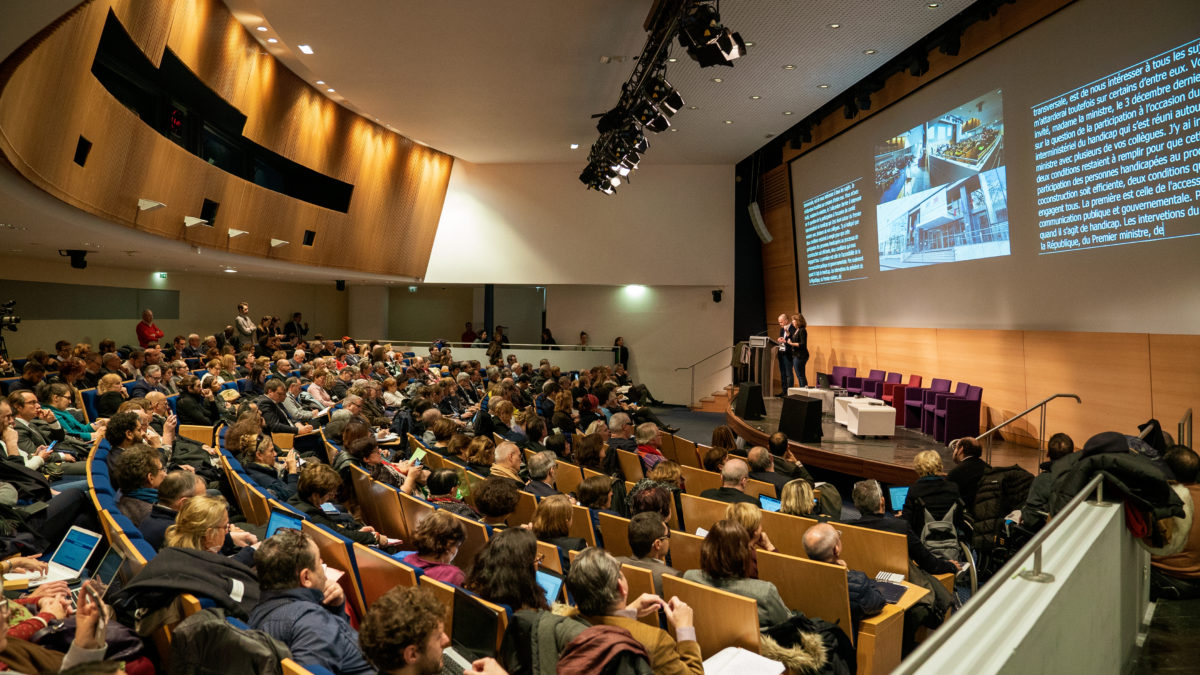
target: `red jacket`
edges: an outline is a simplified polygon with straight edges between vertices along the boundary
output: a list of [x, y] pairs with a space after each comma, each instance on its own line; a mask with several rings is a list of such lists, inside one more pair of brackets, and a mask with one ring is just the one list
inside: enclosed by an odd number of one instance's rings
[[164, 332], [153, 323], [147, 324], [143, 321], [139, 321], [136, 327], [136, 331], [140, 347], [145, 348], [151, 344], [160, 341], [164, 336]]

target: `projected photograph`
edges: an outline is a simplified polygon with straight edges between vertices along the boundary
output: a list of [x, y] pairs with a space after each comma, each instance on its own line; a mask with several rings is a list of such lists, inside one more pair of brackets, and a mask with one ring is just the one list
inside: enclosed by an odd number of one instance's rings
[[1009, 255], [1010, 251], [1006, 174], [1004, 166], [956, 180], [949, 184], [897, 199], [877, 207], [877, 221], [880, 267], [882, 271]]

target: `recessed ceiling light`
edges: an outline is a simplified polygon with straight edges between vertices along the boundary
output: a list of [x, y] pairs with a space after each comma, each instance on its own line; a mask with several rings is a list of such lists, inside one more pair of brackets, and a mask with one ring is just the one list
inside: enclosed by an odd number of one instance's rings
[[747, 47], [754, 46], [755, 44], [755, 43], [751, 41], [744, 42]]
[[825, 89], [827, 89], [831, 86], [828, 84], [820, 84], [819, 83], [818, 88]]
[[570, 144], [570, 149], [574, 150], [579, 148], [579, 144], [575, 143], [571, 143], [573, 144]]
[[761, 98], [761, 96], [757, 95], [751, 95], [750, 98], [752, 100], [760, 100]]
[[267, 41], [268, 43], [273, 44], [277, 43], [279, 41], [275, 38], [268, 38]]
[[667, 61], [670, 63], [674, 63], [678, 61], [678, 59], [673, 57], [672, 58], [668, 58]]
[[792, 64], [790, 64], [782, 66], [783, 69], [788, 70], [794, 70], [798, 67], [797, 66]]
[[929, 3], [928, 2], [927, 7], [932, 9], [940, 7], [940, 3]]
[[841, 27], [839, 23], [832, 23], [827, 25], [832, 29], [836, 29]]
[[687, 109], [694, 110], [698, 110], [698, 106], [692, 105], [691, 105], [687, 107], [689, 108]]
[[266, 27], [261, 25], [256, 27], [256, 30], [261, 32], [265, 32], [269, 29]]
[[712, 78], [711, 81], [715, 83], [719, 83], [723, 82], [723, 79], [721, 78]]
[[324, 85], [326, 84], [325, 81], [321, 80], [317, 80], [315, 83], [315, 84], [320, 85]]
[[783, 111], [782, 115], [789, 115], [789, 116], [794, 114], [793, 111]]
[[678, 128], [674, 127], [669, 128], [670, 133], [671, 132], [677, 132], [678, 130]]
[[302, 44], [297, 47], [299, 51], [303, 53], [311, 56], [314, 52], [313, 48], [309, 45], [305, 44]]
[[733, 123], [733, 121], [731, 120], [724, 120], [724, 123], [728, 125]]
[[867, 50], [863, 50], [863, 53], [867, 55], [873, 55], [877, 53], [877, 50], [873, 49], [865, 49]]

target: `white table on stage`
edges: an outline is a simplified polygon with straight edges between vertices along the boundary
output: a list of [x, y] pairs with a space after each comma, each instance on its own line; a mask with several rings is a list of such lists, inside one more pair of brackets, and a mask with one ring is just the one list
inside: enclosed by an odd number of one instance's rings
[[873, 402], [878, 405], [884, 405], [883, 401], [879, 399], [868, 398], [853, 396], [839, 396], [834, 398], [834, 414], [835, 422], [844, 426], [849, 425], [850, 415], [849, 406], [858, 402]]
[[787, 390], [788, 395], [800, 395], [814, 398], [818, 398], [822, 400], [822, 410], [823, 414], [828, 415], [833, 413], [835, 392], [831, 390], [812, 387], [792, 387]]
[[850, 403], [847, 407], [849, 417], [847, 427], [850, 432], [858, 436], [893, 436], [895, 432], [895, 409], [876, 399], [859, 398]]

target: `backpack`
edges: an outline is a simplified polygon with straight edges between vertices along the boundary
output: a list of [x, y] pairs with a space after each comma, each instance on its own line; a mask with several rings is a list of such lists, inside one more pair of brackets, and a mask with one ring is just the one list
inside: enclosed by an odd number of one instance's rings
[[960, 503], [954, 503], [940, 519], [935, 519], [925, 506], [922, 500], [917, 499], [916, 506], [924, 512], [924, 523], [920, 536], [921, 542], [932, 554], [941, 559], [948, 560], [960, 561], [962, 557], [955, 522], [956, 513], [960, 507]]
[[[170, 646], [170, 672], [175, 675], [277, 675], [282, 673], [280, 661], [291, 656], [288, 646], [263, 631], [239, 628], [228, 622], [224, 611], [218, 608], [209, 608], [192, 615], [180, 622], [173, 631]], [[228, 659], [229, 654], [237, 654], [237, 659]]]

